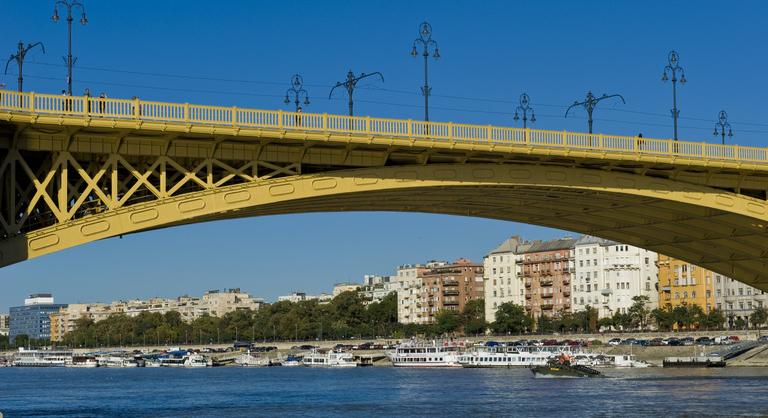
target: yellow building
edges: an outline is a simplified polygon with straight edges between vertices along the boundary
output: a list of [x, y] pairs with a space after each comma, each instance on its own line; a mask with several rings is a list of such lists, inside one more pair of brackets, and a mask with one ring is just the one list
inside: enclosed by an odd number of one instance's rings
[[715, 296], [713, 278], [715, 274], [711, 271], [689, 263], [674, 258], [659, 254], [657, 263], [658, 267], [659, 306], [663, 308], [669, 304], [673, 307], [685, 304], [690, 305], [694, 304], [698, 305], [708, 314], [715, 306]]

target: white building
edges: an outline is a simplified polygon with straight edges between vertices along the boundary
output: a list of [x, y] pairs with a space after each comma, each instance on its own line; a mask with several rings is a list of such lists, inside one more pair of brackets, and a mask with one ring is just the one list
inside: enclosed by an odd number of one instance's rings
[[369, 275], [365, 275], [361, 292], [361, 295], [366, 304], [376, 302], [380, 302], [389, 294], [398, 290], [399, 286], [395, 276]]
[[421, 274], [428, 269], [424, 265], [418, 264], [399, 265], [395, 278], [397, 285], [398, 307], [398, 322], [403, 324], [416, 323], [424, 323], [427, 321], [421, 321], [422, 317], [419, 313], [421, 309], [420, 304], [420, 295], [422, 287], [422, 283]]
[[340, 294], [349, 291], [357, 291], [361, 288], [361, 284], [351, 283], [335, 283], [332, 292], [332, 297], [335, 298]]
[[523, 241], [517, 236], [513, 236], [505, 241], [484, 257], [484, 277], [485, 321], [490, 322], [495, 321], [495, 314], [499, 305], [509, 302], [522, 306], [525, 304], [522, 265], [517, 262], [522, 260], [522, 254], [531, 244]]
[[572, 308], [574, 312], [582, 311], [588, 306], [599, 309], [599, 318], [612, 316], [616, 312], [626, 313], [633, 303], [632, 298], [636, 296], [647, 296], [649, 299], [648, 310], [658, 307], [658, 269], [656, 265], [657, 253], [636, 247], [590, 236], [582, 236], [575, 244], [575, 272], [572, 282]]
[[294, 303], [297, 303], [302, 301], [317, 300], [321, 303], [326, 303], [330, 301], [334, 296], [324, 293], [317, 295], [308, 295], [303, 292], [293, 292], [289, 295], [279, 296], [277, 299], [278, 302], [286, 301]]
[[740, 319], [744, 321], [750, 326], [749, 317], [755, 309], [768, 306], [768, 294], [760, 290], [725, 276], [713, 272], [714, 278], [715, 308], [722, 311], [726, 319], [725, 327], [733, 327], [736, 321]]

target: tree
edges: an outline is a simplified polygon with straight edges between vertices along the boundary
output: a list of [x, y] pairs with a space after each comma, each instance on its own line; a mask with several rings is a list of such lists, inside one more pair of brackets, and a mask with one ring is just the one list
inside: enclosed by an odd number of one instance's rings
[[638, 327], [641, 331], [645, 330], [650, 312], [650, 310], [646, 307], [650, 300], [648, 296], [642, 295], [632, 297], [633, 303], [628, 312], [632, 320], [634, 326]]
[[612, 318], [615, 327], [619, 328], [622, 330], [626, 330], [630, 328], [632, 324], [632, 317], [627, 313], [623, 313], [616, 311]]
[[755, 309], [753, 313], [749, 316], [750, 321], [755, 328], [756, 329], [761, 328], [768, 320], [768, 309], [762, 306]]
[[475, 299], [467, 302], [462, 313], [464, 326], [464, 333], [467, 335], [475, 335], [483, 333], [489, 327], [485, 319], [485, 303], [483, 299]]
[[456, 311], [450, 310], [442, 310], [437, 313], [435, 317], [436, 321], [437, 332], [440, 334], [450, 334], [455, 332], [460, 328], [462, 324], [462, 320], [461, 316]]
[[496, 319], [491, 325], [494, 332], [506, 334], [515, 333], [521, 333], [530, 331], [534, 322], [532, 317], [528, 315], [523, 307], [510, 302], [506, 302], [498, 306], [496, 313]]
[[721, 328], [725, 321], [725, 317], [721, 310], [717, 309], [713, 309], [707, 314], [703, 316], [700, 320], [700, 324], [707, 330], [714, 328], [717, 329]]
[[673, 310], [670, 304], [668, 304], [662, 308], [656, 308], [651, 311], [650, 315], [660, 330], [668, 331], [672, 330], [675, 323], [673, 312]]

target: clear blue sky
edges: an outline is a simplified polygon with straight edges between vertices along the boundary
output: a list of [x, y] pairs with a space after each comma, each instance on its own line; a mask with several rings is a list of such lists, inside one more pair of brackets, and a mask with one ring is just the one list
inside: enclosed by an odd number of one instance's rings
[[[383, 72], [386, 82], [369, 82], [355, 93], [357, 114], [421, 119], [422, 62], [408, 55], [420, 21], [430, 21], [443, 58], [431, 64], [431, 119], [509, 125], [519, 93], [529, 93], [538, 119], [536, 128], [587, 130], [583, 110], [564, 120], [565, 107], [588, 92], [625, 95], [627, 105], [603, 101], [596, 112], [595, 132], [671, 137], [671, 85], [660, 82], [669, 49], [677, 49], [689, 82], [679, 89], [681, 139], [714, 142], [712, 127], [718, 111], [727, 109], [738, 144], [764, 145], [768, 136], [765, 75], [768, 7], [764, 2], [666, 1], [624, 2], [615, 1], [467, 2], [443, 1], [272, 2], [260, 1], [111, 2], [83, 0], [88, 11], [89, 25], [74, 25], [75, 93], [105, 91], [110, 96], [275, 109], [286, 108], [281, 102], [292, 73], [302, 73], [312, 103], [305, 112], [345, 113], [345, 98], [341, 93], [328, 101], [329, 88], [348, 71]], [[507, 222], [420, 214], [380, 213], [348, 213], [281, 216], [211, 223], [156, 231], [103, 241], [0, 269], [0, 313], [21, 302], [29, 292], [52, 291], [60, 302], [108, 301], [119, 298], [199, 294], [210, 288], [238, 287], [268, 299], [296, 290], [327, 292], [335, 281], [359, 281], [364, 273], [388, 274], [397, 264], [465, 256], [476, 260], [508, 236], [516, 233], [531, 238], [553, 238], [566, 232]], [[60, 92], [65, 86], [66, 23], [51, 23], [53, 1], [4, 0], [0, 6], [0, 53], [12, 54], [18, 41], [45, 43], [47, 54], [36, 51], [27, 57], [25, 90]], [[0, 81], [16, 87], [16, 70], [12, 65]]]

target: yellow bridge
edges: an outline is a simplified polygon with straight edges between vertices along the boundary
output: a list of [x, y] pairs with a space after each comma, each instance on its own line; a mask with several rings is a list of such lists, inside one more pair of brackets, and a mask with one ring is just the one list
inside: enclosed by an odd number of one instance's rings
[[686, 260], [768, 291], [768, 149], [619, 136], [461, 124], [286, 112], [146, 101], [66, 96], [0, 91], [0, 267], [96, 240], [139, 231], [212, 220], [275, 214], [321, 211], [413, 211], [496, 218], [570, 230], [616, 240]]

